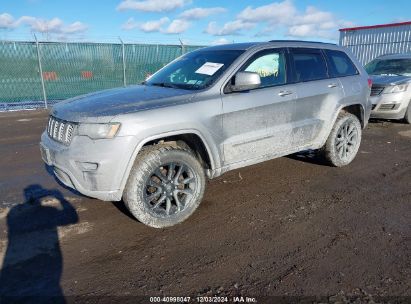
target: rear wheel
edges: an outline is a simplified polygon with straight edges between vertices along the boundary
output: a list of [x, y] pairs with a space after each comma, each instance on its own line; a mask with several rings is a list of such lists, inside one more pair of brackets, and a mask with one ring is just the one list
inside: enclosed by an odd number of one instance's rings
[[360, 147], [362, 131], [361, 125], [359, 119], [354, 115], [350, 113], [342, 112], [338, 117], [331, 131], [324, 147], [323, 148], [324, 155], [327, 161], [334, 166], [339, 167], [347, 165], [354, 159]]
[[193, 213], [200, 203], [204, 193], [205, 185], [205, 180], [204, 169], [194, 155], [188, 150], [180, 147], [176, 147], [161, 145], [145, 148], [138, 157], [130, 175], [126, 186], [123, 198], [127, 207], [134, 217], [146, 225], [157, 228], [162, 228], [171, 226], [180, 223], [186, 219]]
[[408, 106], [407, 111], [406, 111], [404, 119], [406, 123], [411, 124], [411, 100]]

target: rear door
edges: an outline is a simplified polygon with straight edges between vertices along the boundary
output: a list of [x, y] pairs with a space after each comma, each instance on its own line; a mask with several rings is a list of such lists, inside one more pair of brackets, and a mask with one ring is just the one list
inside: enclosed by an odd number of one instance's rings
[[[289, 85], [288, 80], [286, 58], [286, 50], [277, 48], [257, 52], [238, 70], [259, 73], [261, 80], [261, 86], [257, 89], [240, 92], [227, 91], [222, 95], [223, 107], [224, 155], [226, 165], [257, 158], [289, 148], [289, 143], [292, 132], [292, 123], [294, 119], [295, 105], [295, 85]], [[226, 88], [230, 86], [230, 82]]]
[[344, 104], [357, 103], [364, 104], [364, 94], [362, 94], [362, 86], [361, 84], [362, 80], [358, 70], [347, 54], [341, 51], [333, 50], [324, 50], [324, 54], [326, 55], [327, 62], [329, 69], [329, 73], [331, 78], [338, 78], [342, 85], [345, 95], [344, 100]]
[[326, 134], [320, 132], [328, 126], [333, 117], [339, 102], [344, 96], [342, 85], [338, 78], [330, 78], [325, 57], [322, 50], [311, 48], [292, 48], [290, 51], [290, 60], [297, 94], [295, 124], [298, 131], [295, 135], [295, 141], [300, 147], [304, 147], [317, 140], [321, 141], [320, 134]]

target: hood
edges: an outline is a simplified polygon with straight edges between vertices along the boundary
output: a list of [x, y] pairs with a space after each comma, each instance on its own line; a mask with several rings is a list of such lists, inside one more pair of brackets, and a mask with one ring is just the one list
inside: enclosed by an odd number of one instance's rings
[[373, 84], [382, 85], [395, 85], [405, 83], [411, 81], [411, 77], [409, 76], [398, 76], [378, 75], [370, 75], [371, 78], [373, 82]]
[[76, 122], [107, 122], [117, 115], [130, 113], [139, 111], [146, 110], [189, 102], [195, 95], [192, 91], [170, 88], [140, 85], [123, 88], [119, 88], [102, 91], [73, 98], [60, 102], [53, 107], [51, 114], [56, 117], [64, 120]]

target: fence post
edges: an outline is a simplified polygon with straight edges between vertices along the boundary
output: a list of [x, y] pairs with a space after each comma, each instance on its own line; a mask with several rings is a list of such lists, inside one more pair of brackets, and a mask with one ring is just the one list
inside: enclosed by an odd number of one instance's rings
[[181, 46], [181, 50], [183, 56], [185, 53], [185, 46], [181, 39], [179, 37], [179, 39]]
[[42, 66], [41, 59], [39, 44], [38, 40], [36, 35], [34, 33], [34, 35], [36, 42], [37, 53], [38, 61], [38, 65], [40, 74], [42, 89], [45, 106], [46, 110], [48, 107], [47, 98], [44, 81]]
[[123, 84], [125, 88], [127, 86], [126, 75], [126, 69], [125, 52], [125, 46], [123, 41], [119, 36], [119, 39], [122, 45], [122, 55], [123, 71]]

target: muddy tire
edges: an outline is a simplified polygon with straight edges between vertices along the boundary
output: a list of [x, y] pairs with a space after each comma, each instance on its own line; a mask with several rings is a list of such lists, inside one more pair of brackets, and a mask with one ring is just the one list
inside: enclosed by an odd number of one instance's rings
[[362, 129], [359, 119], [353, 114], [342, 112], [339, 115], [336, 121], [322, 150], [325, 159], [333, 166], [340, 167], [347, 165], [354, 159], [359, 149], [361, 141]]
[[203, 168], [198, 160], [191, 151], [186, 148], [163, 145], [157, 145], [148, 147], [143, 149], [138, 156], [128, 179], [124, 192], [123, 199], [127, 208], [136, 219], [149, 226], [156, 228], [161, 228], [173, 226], [184, 221], [194, 212], [201, 202], [205, 188], [205, 176]]
[[411, 124], [411, 101], [410, 101], [406, 112], [404, 118], [405, 123], [410, 124]]

